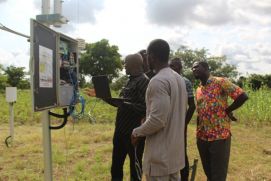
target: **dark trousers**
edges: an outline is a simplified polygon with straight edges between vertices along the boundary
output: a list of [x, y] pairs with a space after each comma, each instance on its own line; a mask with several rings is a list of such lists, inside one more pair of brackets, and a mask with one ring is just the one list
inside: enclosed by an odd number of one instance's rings
[[181, 177], [181, 181], [188, 181], [189, 177], [189, 164], [187, 152], [187, 126], [186, 124], [185, 131], [185, 137], [184, 135], [185, 141], [185, 166], [180, 172]]
[[[115, 133], [113, 139], [113, 151], [112, 158], [111, 175], [112, 181], [122, 181], [123, 179], [123, 167], [125, 160], [127, 153], [130, 159], [130, 181], [141, 181], [138, 177], [135, 165], [135, 150], [132, 144], [131, 143], [131, 135], [123, 135]], [[140, 140], [137, 146], [137, 152], [136, 154], [141, 168], [142, 170], [142, 158], [144, 149], [145, 139], [141, 139], [143, 140]]]
[[204, 141], [200, 139], [197, 139], [197, 145], [201, 159], [204, 171], [207, 177], [208, 181], [226, 181], [228, 166], [230, 153], [231, 137], [228, 138], [223, 140], [209, 141]]

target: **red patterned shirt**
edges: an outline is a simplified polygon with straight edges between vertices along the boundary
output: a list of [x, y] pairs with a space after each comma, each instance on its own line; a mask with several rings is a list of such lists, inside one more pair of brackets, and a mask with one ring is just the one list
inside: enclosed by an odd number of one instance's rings
[[230, 135], [230, 119], [226, 114], [225, 110], [228, 106], [227, 101], [229, 96], [234, 100], [243, 93], [242, 89], [229, 81], [228, 79], [219, 77], [214, 77], [210, 76], [205, 86], [201, 85], [197, 88], [196, 95], [197, 110], [198, 114], [197, 134], [197, 138], [207, 141], [211, 141], [228, 138]]

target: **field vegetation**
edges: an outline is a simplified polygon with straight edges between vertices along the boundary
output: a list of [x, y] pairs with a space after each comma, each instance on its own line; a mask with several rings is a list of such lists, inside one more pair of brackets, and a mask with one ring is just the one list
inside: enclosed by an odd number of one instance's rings
[[[52, 144], [53, 176], [54, 180], [65, 181], [83, 180], [92, 181], [110, 181], [110, 173], [112, 146], [112, 139], [114, 128], [114, 121], [116, 109], [99, 100], [87, 97], [85, 115], [76, 120], [70, 119], [68, 123], [63, 129], [57, 130], [52, 130]], [[258, 91], [246, 90], [249, 96], [249, 99], [244, 106], [234, 113], [239, 122], [233, 122], [232, 127], [232, 145], [230, 163], [228, 177], [228, 181], [271, 181], [271, 91], [266, 88], [262, 88]], [[3, 94], [0, 95], [0, 100], [2, 107], [1, 111], [0, 130], [0, 181], [26, 181], [43, 180], [43, 160], [42, 131], [40, 117], [40, 113], [33, 113], [32, 108], [30, 90], [18, 91], [18, 99], [14, 106], [15, 116], [15, 136], [11, 147], [6, 147], [4, 140], [9, 134], [9, 116], [8, 105]], [[195, 142], [195, 120], [188, 127], [188, 147], [189, 159], [192, 164], [194, 158], [199, 158]], [[196, 181], [205, 181], [205, 179], [200, 160], [197, 169]], [[125, 163], [125, 181], [129, 179], [129, 158]], [[52, 124], [57, 124], [60, 122], [52, 118]], [[60, 112], [62, 111], [59, 109], [53, 111]]]

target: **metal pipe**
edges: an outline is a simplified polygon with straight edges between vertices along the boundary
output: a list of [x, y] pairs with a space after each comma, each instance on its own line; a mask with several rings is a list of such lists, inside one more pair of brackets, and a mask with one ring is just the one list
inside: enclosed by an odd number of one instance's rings
[[[44, 180], [47, 181], [51, 181], [53, 180], [52, 173], [52, 159], [51, 142], [51, 138], [50, 123], [49, 110], [44, 110], [46, 111], [42, 111], [41, 118], [42, 123], [43, 141], [43, 145], [44, 151], [43, 149], [44, 155]], [[50, 0], [42, 0], [42, 14], [49, 14], [50, 12]], [[44, 24], [48, 26], [50, 25], [46, 24]]]
[[11, 102], [10, 104], [9, 102], [9, 107], [10, 121], [10, 130], [11, 142], [13, 142], [14, 138], [14, 115], [13, 102]]
[[20, 36], [24, 37], [29, 39], [30, 37], [30, 36], [20, 33], [6, 27], [1, 24], [0, 29], [1, 29], [8, 32], [19, 35]]
[[44, 180], [47, 181], [51, 181], [53, 180], [52, 175], [52, 161], [51, 144], [51, 132], [49, 128], [50, 126], [49, 110], [44, 110], [46, 111], [42, 111], [41, 117], [42, 123], [43, 143], [43, 147], [44, 147], [43, 151], [44, 155]]

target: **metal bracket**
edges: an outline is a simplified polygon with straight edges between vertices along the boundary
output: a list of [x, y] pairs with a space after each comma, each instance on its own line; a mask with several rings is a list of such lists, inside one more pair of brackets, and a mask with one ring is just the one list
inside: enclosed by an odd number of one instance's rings
[[60, 27], [62, 23], [63, 24], [67, 24], [68, 21], [67, 18], [66, 18], [60, 14], [41, 14], [43, 15], [38, 15], [36, 16], [36, 20], [40, 22], [41, 23], [52, 25], [55, 25], [56, 27]]

